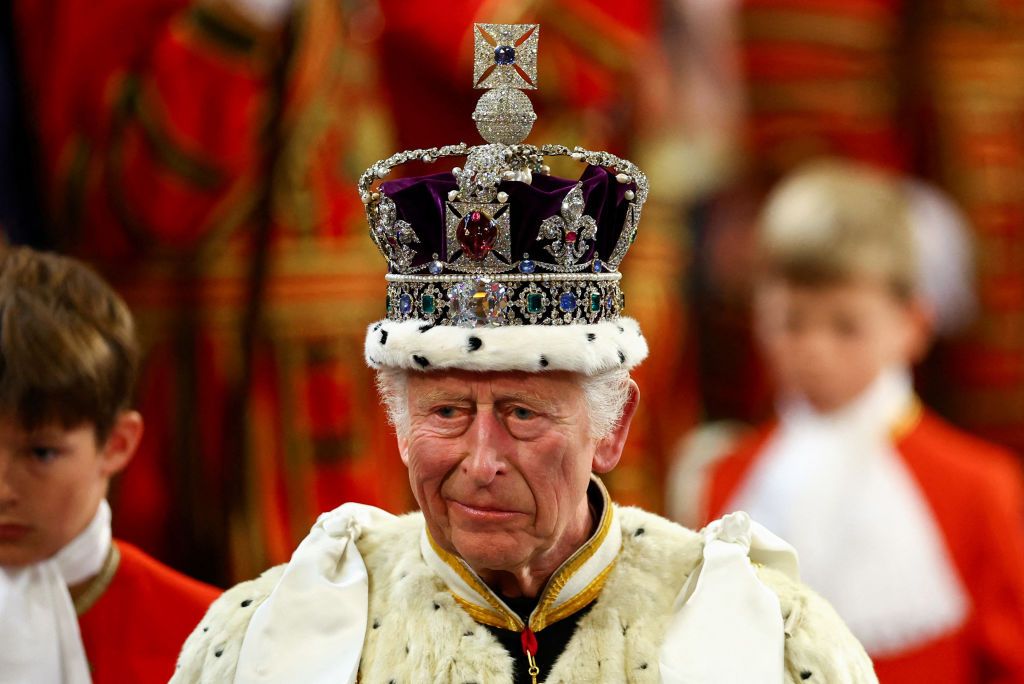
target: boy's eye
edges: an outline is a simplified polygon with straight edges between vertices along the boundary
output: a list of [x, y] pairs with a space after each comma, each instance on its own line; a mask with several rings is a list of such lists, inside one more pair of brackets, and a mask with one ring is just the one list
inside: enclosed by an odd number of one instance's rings
[[843, 337], [851, 337], [856, 336], [859, 332], [859, 327], [857, 322], [849, 318], [842, 317], [836, 319], [833, 323], [833, 327], [836, 333]]
[[781, 317], [781, 328], [786, 332], [799, 332], [803, 325], [803, 320], [801, 315], [791, 312], [789, 312]]
[[35, 460], [42, 463], [47, 463], [53, 461], [59, 456], [59, 452], [56, 448], [40, 446], [30, 448], [31, 457]]

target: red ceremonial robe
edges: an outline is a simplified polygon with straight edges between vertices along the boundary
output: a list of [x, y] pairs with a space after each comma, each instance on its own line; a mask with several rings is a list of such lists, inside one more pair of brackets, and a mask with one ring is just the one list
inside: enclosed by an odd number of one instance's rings
[[[933, 513], [955, 567], [970, 596], [971, 606], [967, 621], [957, 630], [896, 656], [873, 659], [880, 684], [1024, 682], [1024, 490], [1018, 461], [1012, 454], [958, 430], [925, 410], [916, 422], [896, 436], [894, 446], [917, 483]], [[776, 427], [771, 424], [740, 444], [736, 451], [713, 466], [706, 483], [702, 513], [705, 522], [720, 517], [744, 483]]]
[[200, 621], [209, 605], [219, 594], [219, 590], [183, 575], [161, 564], [126, 542], [115, 541], [121, 559], [109, 585], [95, 603], [79, 616], [79, 625], [94, 684], [165, 684], [171, 676], [184, 640]]

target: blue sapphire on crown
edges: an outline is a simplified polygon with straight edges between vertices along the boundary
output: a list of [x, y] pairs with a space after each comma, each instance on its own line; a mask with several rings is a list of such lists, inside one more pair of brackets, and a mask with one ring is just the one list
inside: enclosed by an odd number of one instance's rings
[[495, 48], [494, 55], [496, 64], [506, 66], [514, 64], [516, 55], [514, 46], [509, 45], [500, 45]]

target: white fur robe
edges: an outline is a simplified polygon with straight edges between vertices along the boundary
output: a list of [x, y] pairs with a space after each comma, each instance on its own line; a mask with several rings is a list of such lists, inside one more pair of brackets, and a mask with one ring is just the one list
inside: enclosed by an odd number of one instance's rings
[[[419, 540], [424, 522], [417, 512], [365, 532], [357, 543], [370, 576], [369, 616], [359, 678], [365, 684], [399, 684], [441, 682], [488, 684], [512, 682], [513, 659], [485, 627], [473, 621], [455, 602], [442, 582], [430, 571], [420, 555]], [[697, 534], [657, 516], [634, 508], [619, 508], [623, 542], [619, 558], [592, 610], [580, 620], [574, 635], [545, 680], [552, 683], [604, 682], [659, 683], [658, 655], [676, 595], [701, 558], [703, 542]], [[857, 684], [877, 681], [869, 658], [829, 605], [809, 589], [768, 568], [759, 569], [760, 579], [778, 595], [786, 630], [785, 665], [787, 683]], [[185, 644], [171, 684], [232, 682], [242, 641], [252, 614], [273, 589], [285, 566], [277, 566], [253, 581], [241, 583], [220, 597]]]

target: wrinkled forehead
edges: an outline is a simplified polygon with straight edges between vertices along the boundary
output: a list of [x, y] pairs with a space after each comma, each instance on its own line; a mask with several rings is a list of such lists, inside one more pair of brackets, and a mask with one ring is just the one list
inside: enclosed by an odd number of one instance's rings
[[557, 403], [574, 403], [582, 393], [582, 377], [575, 373], [560, 371], [537, 373], [514, 371], [497, 371], [479, 372], [450, 369], [430, 372], [416, 372], [407, 374], [409, 396], [411, 400], [446, 397], [468, 399], [498, 399], [516, 397], [531, 397]]

